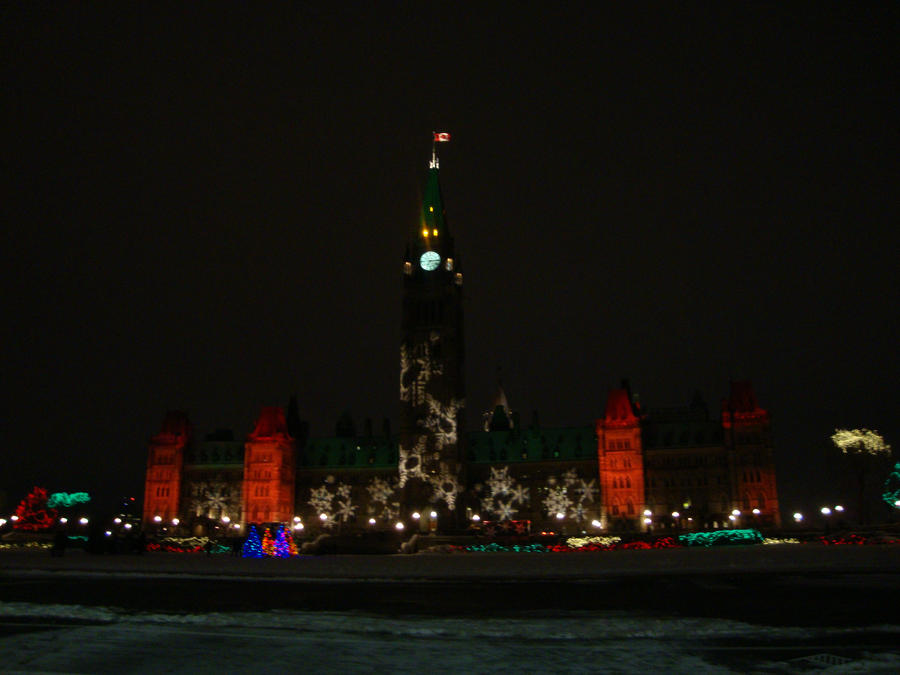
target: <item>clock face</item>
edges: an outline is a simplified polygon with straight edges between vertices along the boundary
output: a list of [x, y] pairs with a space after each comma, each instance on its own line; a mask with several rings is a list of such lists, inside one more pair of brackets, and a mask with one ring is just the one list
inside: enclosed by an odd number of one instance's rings
[[439, 254], [434, 251], [427, 251], [420, 256], [420, 265], [423, 270], [430, 271], [437, 269], [440, 264], [441, 259]]

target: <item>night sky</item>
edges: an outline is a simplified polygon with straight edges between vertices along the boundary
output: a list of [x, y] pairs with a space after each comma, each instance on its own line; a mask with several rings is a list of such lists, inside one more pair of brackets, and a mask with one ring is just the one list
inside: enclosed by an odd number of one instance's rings
[[409, 3], [299, 3], [269, 10], [119, 8], [89, 12], [80, 4], [26, 3], [5, 3], [0, 13], [3, 52], [4, 180], [13, 197], [5, 199], [2, 448], [2, 489], [9, 509], [32, 487], [142, 497], [147, 442], [170, 408], [187, 411], [201, 436], [224, 426], [243, 438], [263, 405], [284, 405], [294, 392], [313, 435], [331, 435], [339, 414], [397, 422], [402, 264], [407, 234], [416, 217], [434, 130], [453, 134], [441, 148], [441, 178], [449, 224], [465, 274], [468, 417], [472, 429], [491, 400], [499, 366], [511, 406], [527, 422], [536, 408], [543, 426], [587, 425], [603, 413], [607, 391], [626, 376], [646, 407], [686, 405], [698, 389], [716, 415], [730, 379], [752, 379], [761, 405], [772, 412], [782, 512], [837, 499], [829, 438], [835, 426], [873, 427], [898, 446], [898, 106], [898, 4], [677, 4], [556, 9], [553, 4]]

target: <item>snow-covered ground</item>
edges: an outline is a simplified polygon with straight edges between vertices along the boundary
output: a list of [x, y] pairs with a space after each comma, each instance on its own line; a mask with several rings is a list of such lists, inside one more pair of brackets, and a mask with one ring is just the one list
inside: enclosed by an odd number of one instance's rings
[[11, 603], [0, 606], [0, 615], [19, 622], [7, 629], [39, 629], [0, 637], [0, 663], [4, 672], [129, 673], [182, 672], [186, 673], [387, 672], [481, 673], [536, 672], [806, 672], [815, 660], [829, 665], [823, 672], [900, 672], [900, 655], [890, 647], [900, 641], [900, 626], [818, 629], [762, 627], [736, 621], [645, 615], [626, 612], [539, 613], [512, 618], [392, 617], [351, 612], [291, 612], [184, 614], [128, 613], [102, 608]]

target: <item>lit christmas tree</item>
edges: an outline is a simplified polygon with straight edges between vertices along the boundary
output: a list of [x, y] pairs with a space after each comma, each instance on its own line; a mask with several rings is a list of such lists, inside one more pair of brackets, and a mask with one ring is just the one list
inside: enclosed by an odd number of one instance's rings
[[262, 540], [262, 550], [265, 555], [270, 556], [275, 556], [275, 544], [270, 531], [268, 527], [264, 529], [264, 534]]
[[288, 542], [288, 536], [286, 533], [286, 528], [283, 526], [279, 526], [276, 536], [274, 547], [274, 557], [287, 558], [291, 556], [290, 546]]
[[56, 509], [47, 509], [48, 494], [46, 489], [35, 486], [32, 491], [18, 506], [15, 513], [17, 517], [13, 524], [14, 529], [37, 531], [50, 529], [54, 524], [57, 514]]
[[265, 557], [261, 544], [259, 534], [254, 526], [250, 526], [248, 536], [243, 545], [242, 552], [242, 557], [253, 558], [261, 558]]
[[299, 555], [299, 551], [295, 540], [292, 532], [288, 531], [286, 534], [289, 545], [290, 555], [295, 556]]

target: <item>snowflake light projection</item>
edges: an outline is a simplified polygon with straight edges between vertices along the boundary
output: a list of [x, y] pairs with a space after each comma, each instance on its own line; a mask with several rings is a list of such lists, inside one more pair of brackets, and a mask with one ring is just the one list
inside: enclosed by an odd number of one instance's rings
[[239, 512], [239, 496], [232, 493], [227, 482], [220, 478], [212, 480], [200, 482], [195, 485], [192, 491], [191, 510], [199, 517], [220, 518], [224, 516], [236, 516]]
[[453, 399], [446, 405], [427, 394], [426, 401], [428, 408], [427, 416], [420, 422], [421, 426], [432, 433], [438, 445], [442, 448], [456, 443], [458, 439], [457, 426], [457, 415], [464, 406], [464, 401]]
[[311, 488], [310, 493], [310, 498], [308, 502], [316, 512], [317, 515], [321, 513], [330, 513], [334, 496], [329, 490], [327, 486], [322, 486], [318, 488]]
[[340, 523], [345, 523], [353, 519], [358, 507], [352, 503], [352, 486], [341, 482], [336, 482], [334, 476], [329, 475], [324, 480], [324, 484], [318, 488], [311, 488], [308, 502], [315, 512], [316, 519], [322, 527], [329, 529]]
[[563, 485], [556, 485], [548, 488], [546, 497], [543, 500], [544, 509], [547, 514], [553, 516], [559, 513], [566, 513], [567, 509], [571, 506], [573, 502], [567, 495], [567, 488]]
[[431, 502], [443, 501], [452, 511], [460, 488], [458, 478], [442, 461], [447, 455], [447, 448], [456, 444], [459, 438], [458, 421], [459, 412], [465, 405], [463, 399], [452, 399], [448, 402], [438, 400], [427, 388], [434, 378], [443, 374], [443, 362], [438, 358], [433, 358], [436, 343], [440, 340], [438, 333], [433, 333], [427, 342], [418, 345], [415, 353], [406, 345], [401, 345], [401, 401], [416, 410], [416, 439], [413, 445], [401, 442], [399, 449], [399, 487], [404, 487], [410, 479], [420, 479], [432, 488]]
[[594, 496], [599, 492], [594, 478], [589, 481], [579, 478], [571, 484], [570, 489], [581, 504], [589, 504], [594, 502]]
[[432, 503], [444, 502], [450, 511], [455, 510], [456, 499], [462, 487], [457, 476], [452, 474], [449, 468], [446, 464], [442, 464], [440, 473], [434, 477], [430, 477], [429, 481], [432, 487], [433, 491], [431, 498]]
[[399, 502], [397, 498], [396, 491], [395, 482], [377, 477], [374, 477], [366, 488], [370, 497], [370, 514], [388, 521], [395, 519], [399, 513]]
[[593, 503], [598, 490], [595, 479], [587, 480], [578, 475], [577, 469], [569, 468], [558, 478], [550, 475], [547, 480], [547, 493], [543, 500], [544, 509], [548, 516], [553, 517], [560, 513], [578, 521], [583, 521], [588, 519], [587, 505]]
[[490, 476], [485, 485], [486, 491], [481, 499], [482, 509], [487, 512], [494, 514], [500, 521], [512, 520], [518, 511], [517, 506], [522, 506], [531, 500], [528, 488], [517, 484], [514, 478], [509, 475], [509, 466], [492, 467]]
[[399, 460], [398, 464], [399, 478], [399, 486], [403, 488], [409, 479], [416, 478], [425, 479], [426, 476], [423, 470], [423, 460], [426, 449], [426, 438], [420, 437], [415, 445], [411, 448], [405, 447], [401, 443], [399, 447]]

